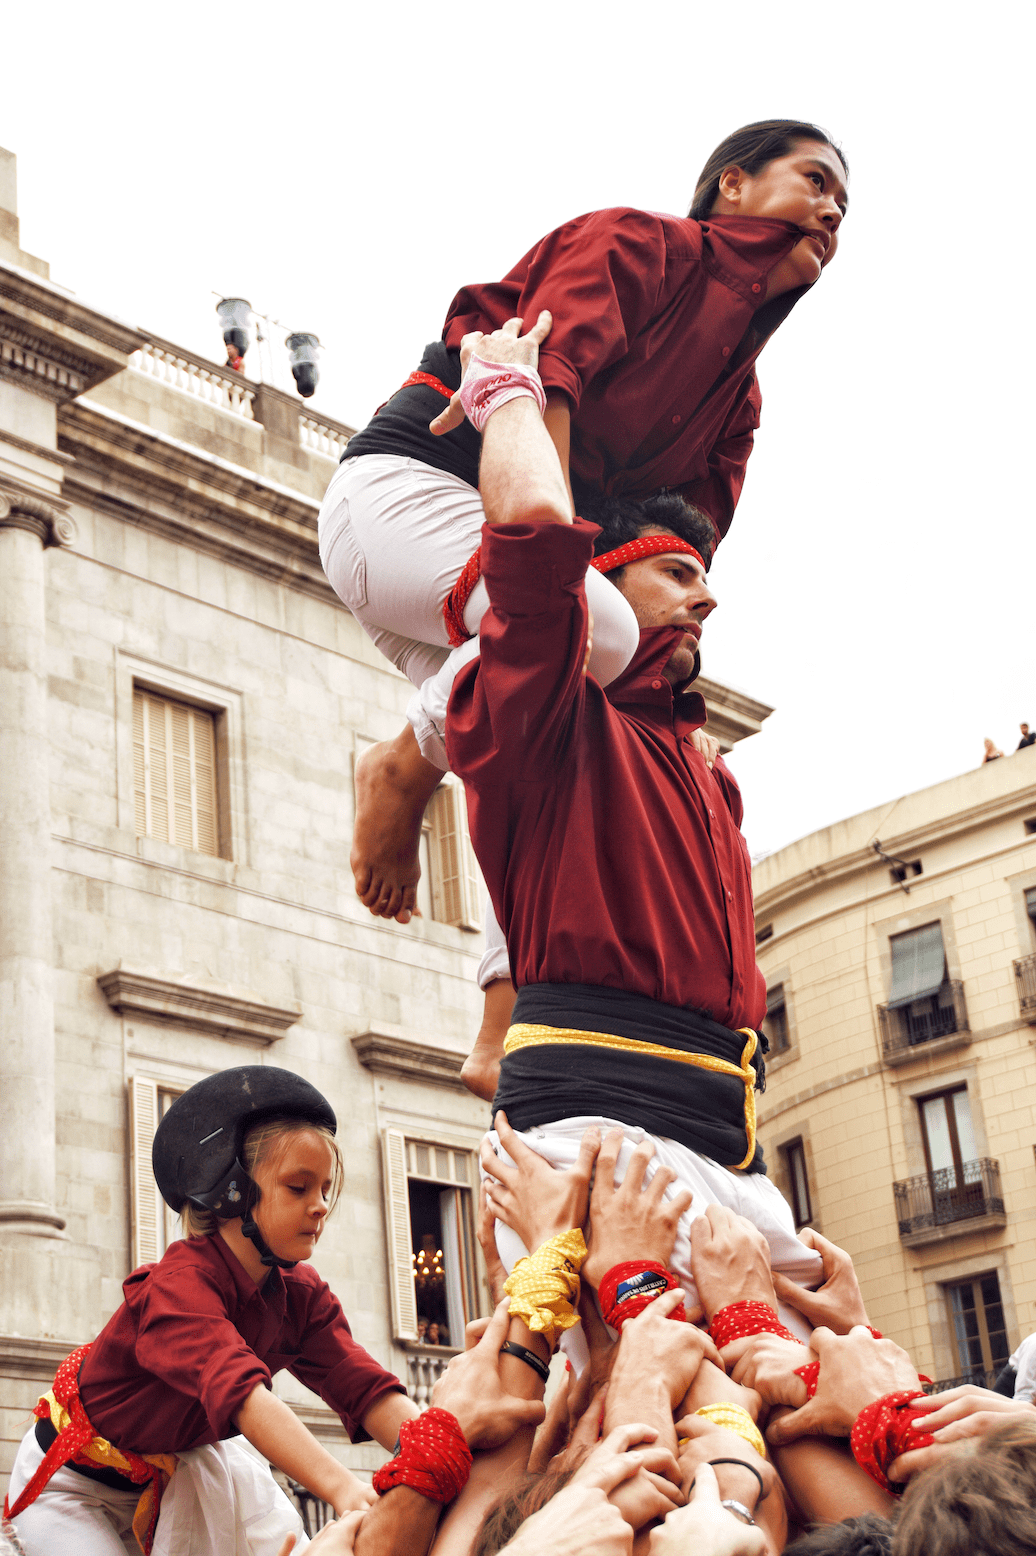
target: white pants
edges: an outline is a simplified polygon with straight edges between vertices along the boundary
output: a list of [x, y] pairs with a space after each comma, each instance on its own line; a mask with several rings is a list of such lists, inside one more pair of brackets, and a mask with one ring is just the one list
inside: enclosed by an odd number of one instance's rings
[[[379, 649], [419, 688], [407, 710], [424, 757], [444, 770], [448, 767], [444, 744], [445, 712], [453, 682], [461, 667], [478, 654], [478, 627], [489, 600], [483, 579], [474, 588], [464, 612], [464, 623], [473, 638], [451, 653], [441, 610], [463, 567], [479, 546], [484, 513], [479, 492], [458, 478], [413, 459], [392, 455], [365, 455], [343, 461], [331, 482], [321, 506], [318, 529], [321, 561], [329, 582]], [[590, 670], [605, 686], [625, 668], [639, 644], [639, 628], [633, 610], [616, 588], [592, 568], [585, 583], [594, 625]]]
[[[750, 1220], [764, 1234], [770, 1247], [771, 1267], [810, 1289], [823, 1280], [822, 1258], [796, 1238], [792, 1211], [774, 1184], [765, 1175], [734, 1172], [672, 1140], [647, 1134], [642, 1128], [629, 1128], [616, 1120], [586, 1115], [550, 1123], [522, 1132], [521, 1139], [561, 1171], [574, 1165], [583, 1133], [594, 1124], [603, 1132], [619, 1126], [626, 1135], [616, 1164], [615, 1183], [622, 1183], [634, 1148], [648, 1138], [657, 1152], [644, 1177], [647, 1184], [661, 1165], [670, 1167], [677, 1175], [664, 1194], [670, 1200], [681, 1190], [691, 1189], [694, 1197], [690, 1206], [680, 1219], [670, 1267], [693, 1307], [698, 1299], [691, 1267], [690, 1225], [711, 1204], [721, 1204]], [[497, 1247], [507, 1272], [528, 1252], [518, 1235], [498, 1220], [496, 1224]], [[581, 1327], [566, 1331], [561, 1345], [579, 1373], [589, 1358]], [[791, 1332], [808, 1341], [812, 1328], [798, 1313], [781, 1304], [778, 1315]], [[513, 1165], [495, 1130], [486, 1137], [506, 1165]]]
[[[153, 1547], [153, 1556], [276, 1556], [287, 1533], [297, 1534], [297, 1552], [308, 1544], [299, 1515], [262, 1463], [237, 1442], [228, 1442], [183, 1452], [163, 1497]], [[131, 1525], [141, 1492], [112, 1489], [65, 1466], [55, 1474], [36, 1500], [13, 1523], [29, 1556], [141, 1556]], [[32, 1428], [19, 1446], [11, 1476], [9, 1495], [11, 1505], [44, 1459]]]

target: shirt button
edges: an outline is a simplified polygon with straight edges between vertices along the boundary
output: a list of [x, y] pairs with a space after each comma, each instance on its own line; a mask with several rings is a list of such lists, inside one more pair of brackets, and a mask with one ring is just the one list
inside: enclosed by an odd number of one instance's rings
[[672, 418], [672, 424], [676, 425], [680, 424], [681, 420], [680, 414], [675, 414]]
[[663, 684], [664, 683], [660, 680], [657, 679], [652, 682], [653, 689], [661, 689]]
[[730, 346], [724, 346], [721, 353], [724, 358], [728, 357], [730, 354]]
[[709, 814], [711, 818], [715, 819], [715, 813], [710, 807], [709, 812]]
[[758, 294], [761, 290], [761, 286], [758, 282], [752, 285], [752, 292]]
[[732, 894], [728, 889], [727, 893], [728, 901], [732, 901]]

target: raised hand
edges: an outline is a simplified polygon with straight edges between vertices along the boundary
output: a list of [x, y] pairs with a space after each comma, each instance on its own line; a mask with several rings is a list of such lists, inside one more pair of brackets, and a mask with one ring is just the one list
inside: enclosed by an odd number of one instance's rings
[[751, 1222], [724, 1206], [713, 1204], [691, 1223], [691, 1266], [700, 1299], [710, 1322], [716, 1313], [727, 1306], [745, 1300], [763, 1301], [776, 1310], [778, 1305], [770, 1268], [770, 1249], [765, 1237]]
[[1036, 1407], [1026, 1402], [1014, 1400], [976, 1385], [963, 1385], [943, 1393], [913, 1402], [910, 1408], [914, 1415], [913, 1430], [917, 1433], [931, 1433], [936, 1440], [932, 1445], [908, 1451], [894, 1461], [889, 1470], [890, 1479], [901, 1482], [930, 1467], [948, 1454], [959, 1450], [959, 1444], [967, 1438], [981, 1436], [1005, 1424], [1009, 1417], [1024, 1416], [1036, 1426]]
[[[514, 318], [506, 322], [503, 327], [488, 334], [476, 331], [466, 334], [461, 341], [461, 367], [465, 371], [472, 355], [476, 355], [489, 362], [514, 363], [533, 369], [537, 368], [539, 346], [548, 335], [552, 325], [552, 316], [544, 309], [527, 335], [521, 337], [522, 319]], [[457, 390], [452, 396], [448, 407], [429, 424], [429, 430], [436, 435], [447, 433], [463, 423], [466, 416]]]
[[665, 1193], [677, 1176], [670, 1168], [659, 1166], [645, 1189], [644, 1178], [656, 1151], [650, 1141], [643, 1141], [632, 1153], [622, 1183], [616, 1188], [615, 1171], [624, 1141], [622, 1129], [609, 1130], [599, 1150], [590, 1207], [589, 1255], [583, 1266], [583, 1278], [596, 1288], [608, 1270], [623, 1261], [641, 1258], [667, 1264], [672, 1254], [679, 1221], [693, 1199], [690, 1191], [682, 1190], [668, 1200]]
[[733, 1381], [756, 1391], [768, 1406], [784, 1405], [798, 1408], [807, 1402], [807, 1386], [794, 1370], [817, 1359], [809, 1346], [769, 1333], [762, 1333], [733, 1341], [721, 1350], [721, 1355]]
[[491, 1449], [507, 1441], [522, 1427], [538, 1425], [546, 1417], [542, 1401], [516, 1398], [504, 1390], [499, 1373], [500, 1351], [507, 1337], [509, 1322], [509, 1299], [505, 1297], [498, 1305], [481, 1338], [473, 1348], [453, 1357], [433, 1389], [432, 1404], [451, 1412], [457, 1419], [470, 1448]]
[[843, 1337], [824, 1327], [816, 1328], [810, 1340], [821, 1364], [815, 1396], [800, 1408], [772, 1422], [766, 1434], [771, 1444], [778, 1446], [805, 1435], [849, 1436], [857, 1416], [865, 1406], [888, 1394], [920, 1388], [917, 1371], [906, 1352], [889, 1340], [875, 1340], [866, 1328], [859, 1326]]
[[773, 1286], [779, 1299], [802, 1314], [814, 1327], [823, 1325], [838, 1334], [846, 1334], [856, 1325], [869, 1326], [869, 1321], [852, 1261], [849, 1254], [826, 1239], [813, 1229], [806, 1227], [799, 1234], [800, 1240], [821, 1255], [825, 1282], [815, 1291], [809, 1291], [778, 1272], [773, 1273]]
[[516, 1165], [509, 1167], [484, 1139], [481, 1148], [482, 1167], [488, 1176], [486, 1184], [487, 1204], [490, 1211], [518, 1234], [531, 1253], [551, 1236], [583, 1226], [586, 1217], [590, 1177], [600, 1146], [600, 1131], [593, 1126], [584, 1133], [576, 1161], [571, 1168], [563, 1171], [554, 1168], [543, 1156], [529, 1148], [511, 1128], [504, 1113], [499, 1111], [494, 1122], [501, 1145]]

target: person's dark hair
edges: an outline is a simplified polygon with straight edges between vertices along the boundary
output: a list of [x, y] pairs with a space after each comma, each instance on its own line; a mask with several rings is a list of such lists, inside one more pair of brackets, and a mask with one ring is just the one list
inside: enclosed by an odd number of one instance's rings
[[567, 1469], [525, 1474], [513, 1487], [487, 1514], [472, 1551], [472, 1556], [496, 1556], [514, 1537], [523, 1523], [547, 1504], [551, 1498], [568, 1484], [578, 1466], [574, 1465]]
[[904, 1496], [892, 1548], [893, 1556], [986, 1556], [1030, 1556], [1036, 1548], [1036, 1422], [1030, 1416], [1017, 1416], [982, 1438], [970, 1438], [958, 1451], [912, 1479]]
[[823, 129], [812, 123], [781, 119], [755, 122], [740, 128], [724, 139], [710, 155], [698, 179], [689, 213], [690, 218], [705, 220], [711, 212], [719, 190], [719, 180], [726, 167], [737, 166], [750, 175], [755, 175], [770, 162], [789, 154], [798, 141], [811, 140], [830, 146], [838, 156], [848, 178], [848, 166], [844, 153]]
[[820, 1525], [785, 1548], [785, 1556], [888, 1556], [892, 1549], [894, 1526], [889, 1520], [871, 1512], [833, 1524]]
[[[709, 518], [674, 492], [662, 492], [644, 500], [616, 497], [599, 497], [580, 503], [579, 516], [600, 526], [602, 532], [594, 541], [594, 554], [599, 556], [640, 537], [646, 530], [659, 529], [669, 531], [696, 548], [708, 567], [715, 545], [715, 531]], [[618, 569], [606, 576], [615, 582], [623, 570]]]

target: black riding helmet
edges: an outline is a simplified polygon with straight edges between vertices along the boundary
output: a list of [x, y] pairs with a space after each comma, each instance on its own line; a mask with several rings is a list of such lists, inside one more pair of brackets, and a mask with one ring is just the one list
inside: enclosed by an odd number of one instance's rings
[[270, 1250], [252, 1217], [260, 1192], [241, 1161], [245, 1135], [252, 1127], [274, 1117], [294, 1117], [336, 1132], [337, 1118], [329, 1103], [315, 1087], [293, 1072], [276, 1067], [252, 1065], [226, 1070], [197, 1083], [174, 1102], [160, 1123], [154, 1139], [152, 1156], [154, 1175], [163, 1199], [178, 1213], [187, 1202], [222, 1219], [242, 1218], [242, 1231], [255, 1245], [265, 1265], [292, 1268], [295, 1262], [282, 1260]]

